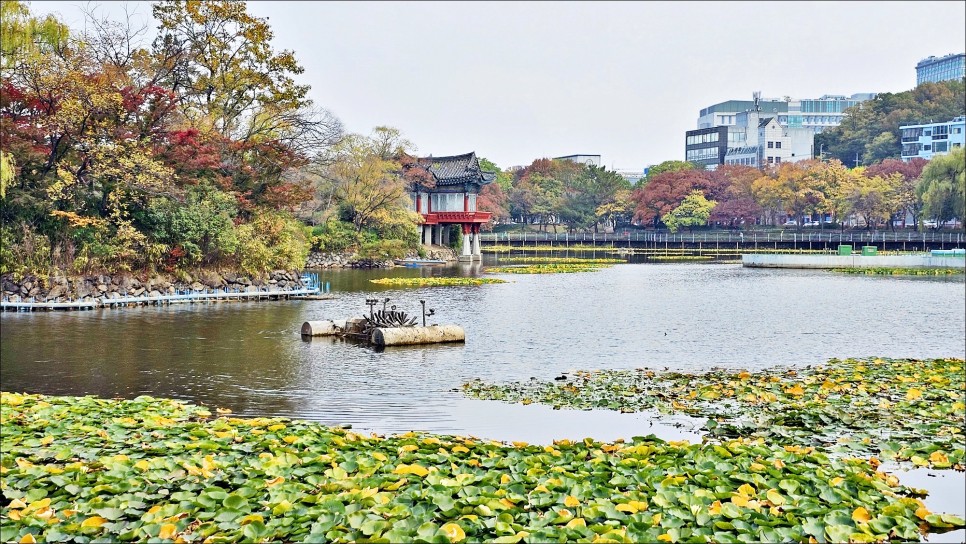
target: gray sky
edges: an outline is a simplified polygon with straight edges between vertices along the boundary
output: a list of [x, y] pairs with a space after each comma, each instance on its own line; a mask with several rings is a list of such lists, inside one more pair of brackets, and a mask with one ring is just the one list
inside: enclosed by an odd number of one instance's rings
[[[349, 131], [366, 134], [379, 124], [397, 128], [417, 146], [419, 154], [442, 156], [473, 151], [502, 167], [530, 164], [534, 159], [579, 153], [599, 154], [607, 167], [638, 170], [665, 160], [684, 158], [684, 131], [694, 129], [700, 108], [729, 99], [750, 99], [754, 90], [767, 97], [817, 98], [825, 94], [904, 91], [915, 87], [915, 64], [922, 58], [966, 51], [966, 2], [307, 2], [257, 1], [248, 3], [250, 13], [270, 19], [276, 49], [292, 49], [305, 69], [298, 81], [312, 85], [311, 98], [341, 119]], [[58, 12], [71, 27], [80, 27], [82, 1], [42, 2], [30, 2], [33, 13]], [[127, 2], [138, 18], [151, 21], [148, 2]], [[104, 2], [98, 8], [111, 15], [123, 13], [124, 3]]]

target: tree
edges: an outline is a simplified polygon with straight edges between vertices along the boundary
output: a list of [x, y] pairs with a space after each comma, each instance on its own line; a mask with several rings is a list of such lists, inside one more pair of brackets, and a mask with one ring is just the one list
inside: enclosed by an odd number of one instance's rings
[[657, 176], [663, 173], [680, 171], [685, 170], [703, 170], [703, 168], [692, 162], [673, 160], [668, 160], [647, 168], [647, 175], [640, 180], [639, 179], [638, 188], [643, 188], [653, 179]]
[[694, 226], [706, 225], [710, 216], [712, 209], [717, 205], [715, 201], [706, 199], [702, 191], [698, 190], [693, 190], [684, 199], [680, 205], [670, 212], [662, 216], [662, 222], [664, 222], [672, 233], [676, 232], [681, 227], [688, 227], [690, 231]]
[[921, 182], [917, 191], [923, 203], [923, 216], [935, 219], [939, 225], [957, 217], [963, 219], [966, 214], [966, 172], [966, 148], [959, 147], [944, 155], [934, 156], [924, 168], [921, 177]]
[[645, 222], [652, 222], [655, 228], [662, 217], [678, 207], [693, 190], [705, 191], [711, 186], [710, 179], [706, 171], [686, 168], [677, 170], [664, 172], [656, 175], [642, 188], [635, 189], [633, 198], [636, 202], [634, 218], [638, 221]]
[[754, 181], [760, 176], [760, 171], [754, 167], [738, 165], [722, 165], [708, 174], [712, 182], [712, 186], [716, 188], [714, 197], [718, 203], [713, 209], [709, 221], [720, 223], [732, 228], [737, 228], [741, 225], [754, 225], [762, 211], [761, 207], [755, 200], [753, 188]]
[[846, 202], [846, 207], [862, 217], [868, 229], [875, 229], [879, 224], [889, 221], [897, 208], [895, 194], [901, 182], [901, 175], [895, 173], [884, 176], [866, 176], [861, 169], [855, 169], [851, 174], [841, 194]]
[[494, 182], [483, 186], [477, 198], [477, 210], [492, 213], [490, 220], [483, 226], [491, 231], [495, 223], [503, 221], [509, 217], [509, 201], [500, 184]]
[[901, 150], [899, 126], [951, 119], [966, 114], [966, 84], [962, 78], [938, 83], [926, 82], [908, 91], [897, 93], [881, 93], [871, 100], [862, 102], [846, 110], [841, 124], [816, 135], [814, 146], [818, 149], [824, 148], [826, 153], [846, 164], [853, 164], [857, 155], [862, 164], [871, 164], [889, 158], [899, 158]]
[[903, 226], [906, 227], [906, 215], [912, 215], [914, 224], [918, 225], [922, 207], [922, 202], [916, 192], [923, 169], [928, 161], [917, 156], [909, 161], [904, 161], [896, 159], [886, 159], [865, 169], [865, 175], [886, 177], [896, 173], [902, 177], [896, 190], [895, 197], [902, 217], [901, 221]]
[[414, 232], [418, 221], [415, 212], [408, 212], [408, 184], [402, 173], [402, 165], [396, 160], [383, 158], [384, 142], [380, 137], [386, 133], [378, 127], [370, 137], [349, 134], [335, 147], [336, 160], [326, 169], [326, 175], [334, 184], [342, 218], [353, 224], [358, 233], [367, 228], [377, 229], [382, 225], [394, 223], [400, 214], [408, 218]]
[[69, 28], [52, 15], [41, 18], [31, 16], [28, 7], [22, 2], [15, 0], [0, 0], [0, 69], [11, 68], [28, 56], [59, 51], [66, 45], [69, 37]]
[[307, 97], [308, 86], [295, 84], [294, 76], [304, 72], [291, 51], [274, 52], [270, 44], [273, 34], [266, 20], [248, 14], [244, 3], [227, 0], [196, 2], [166, 0], [152, 6], [161, 32], [154, 42], [154, 55], [164, 75], [159, 81], [177, 95], [181, 113], [189, 126], [206, 135], [211, 134], [210, 141], [221, 146], [221, 153], [229, 158], [233, 187], [252, 203], [288, 207], [309, 196], [307, 192], [296, 190], [300, 180], [285, 175], [310, 160], [325, 160], [327, 150], [342, 137], [342, 124], [327, 111], [315, 108]]

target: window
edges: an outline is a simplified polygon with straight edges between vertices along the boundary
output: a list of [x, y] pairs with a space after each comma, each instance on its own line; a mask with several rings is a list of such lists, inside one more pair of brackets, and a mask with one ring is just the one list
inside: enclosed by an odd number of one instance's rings
[[770, 156], [768, 156], [767, 159], [768, 164], [773, 164], [774, 162], [774, 157]]
[[781, 157], [775, 157], [775, 164], [777, 164], [781, 163]]
[[933, 151], [938, 152], [947, 152], [948, 150], [948, 142], [944, 141], [940, 141], [942, 142], [935, 142], [933, 145]]
[[774, 148], [774, 142], [770, 141], [768, 141], [767, 144], [767, 148], [771, 149]]
[[779, 142], [775, 142], [775, 148], [777, 149], [781, 149], [782, 147], [782, 142], [778, 141]]
[[432, 212], [463, 211], [464, 209], [464, 197], [463, 193], [437, 193], [432, 195]]
[[923, 146], [923, 150], [926, 151], [930, 151], [931, 149], [931, 145], [929, 144], [927, 144]]

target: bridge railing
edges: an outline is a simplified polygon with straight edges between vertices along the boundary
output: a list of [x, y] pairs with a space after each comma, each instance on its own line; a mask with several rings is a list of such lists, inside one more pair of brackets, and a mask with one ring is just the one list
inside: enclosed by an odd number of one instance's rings
[[535, 243], [545, 242], [578, 244], [583, 243], [599, 244], [613, 243], [617, 244], [630, 242], [653, 243], [715, 243], [719, 244], [756, 242], [761, 243], [833, 242], [867, 244], [894, 242], [910, 242], [956, 244], [966, 243], [966, 235], [962, 232], [914, 232], [866, 231], [764, 232], [675, 233], [655, 231], [649, 232], [610, 233], [605, 234], [587, 233], [570, 234], [566, 233], [481, 233], [481, 243], [494, 244], [514, 242]]

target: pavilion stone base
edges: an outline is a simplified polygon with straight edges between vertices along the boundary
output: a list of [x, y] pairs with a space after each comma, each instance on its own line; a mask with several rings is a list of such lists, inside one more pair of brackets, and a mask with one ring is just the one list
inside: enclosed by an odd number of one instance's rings
[[462, 254], [458, 256], [458, 261], [461, 262], [471, 262], [475, 260], [481, 259], [481, 257], [480, 256], [468, 255], [462, 255]]

